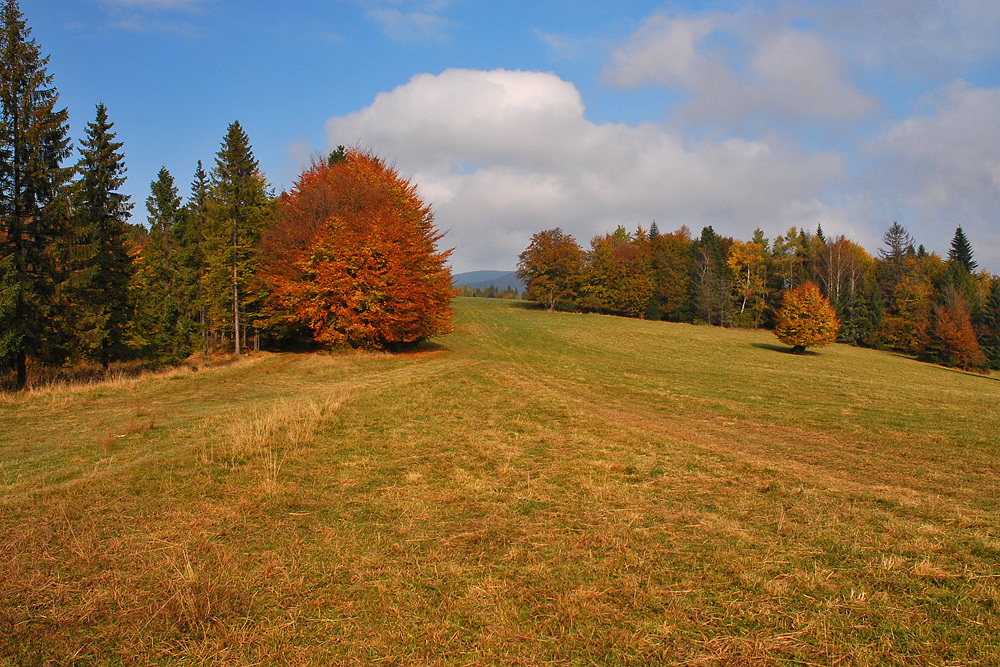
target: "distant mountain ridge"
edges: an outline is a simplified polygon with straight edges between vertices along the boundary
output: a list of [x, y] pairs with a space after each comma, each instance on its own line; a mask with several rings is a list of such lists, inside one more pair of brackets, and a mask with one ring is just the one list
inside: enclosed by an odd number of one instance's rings
[[515, 271], [481, 270], [457, 274], [453, 276], [453, 284], [457, 287], [467, 286], [473, 288], [484, 289], [493, 286], [500, 290], [511, 288], [520, 291], [524, 291], [524, 285], [517, 277]]

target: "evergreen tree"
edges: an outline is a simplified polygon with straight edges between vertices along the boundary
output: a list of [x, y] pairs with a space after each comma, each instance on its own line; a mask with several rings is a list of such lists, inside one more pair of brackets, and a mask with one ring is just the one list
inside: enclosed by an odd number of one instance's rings
[[212, 325], [217, 332], [233, 334], [235, 354], [241, 354], [246, 323], [253, 323], [261, 304], [262, 296], [251, 289], [258, 261], [253, 249], [259, 238], [261, 226], [269, 213], [271, 203], [267, 191], [268, 185], [253, 154], [249, 139], [238, 122], [234, 122], [229, 127], [216, 158], [216, 163], [211, 174], [207, 210], [208, 215], [205, 248], [206, 273], [203, 279]]
[[157, 179], [151, 183], [151, 193], [146, 202], [149, 239], [144, 249], [138, 282], [140, 326], [136, 337], [141, 340], [145, 355], [163, 361], [179, 361], [190, 354], [198, 329], [192, 316], [191, 285], [184, 269], [185, 256], [182, 233], [187, 217], [172, 176], [165, 167], [159, 171]]
[[15, 0], [6, 0], [2, 9], [0, 83], [0, 363], [16, 367], [18, 388], [24, 388], [27, 379], [26, 357], [43, 351], [52, 334], [54, 296], [60, 277], [55, 248], [65, 231], [66, 189], [72, 170], [63, 167], [62, 162], [70, 153], [66, 109], [56, 110], [58, 94], [46, 69], [49, 57], [42, 57]]
[[916, 255], [910, 235], [906, 231], [899, 223], [894, 221], [883, 237], [884, 247], [877, 252], [881, 260], [880, 283], [885, 301], [890, 304], [893, 302], [896, 286], [903, 280], [907, 273], [907, 259]]
[[206, 269], [205, 261], [206, 236], [208, 228], [208, 202], [210, 181], [199, 159], [191, 187], [191, 192], [186, 208], [183, 228], [178, 234], [182, 256], [181, 265], [184, 275], [182, 282], [189, 286], [190, 302], [193, 308], [193, 317], [200, 323], [203, 353], [207, 354], [209, 347], [209, 337], [210, 321], [206, 292], [203, 282]]
[[725, 261], [726, 254], [721, 246], [721, 240], [712, 227], [708, 226], [702, 229], [701, 237], [691, 245], [692, 259], [691, 274], [689, 282], [690, 301], [696, 318], [709, 324], [728, 325], [732, 309], [730, 294], [732, 282], [730, 272]]
[[974, 272], [978, 265], [973, 259], [973, 253], [972, 246], [960, 225], [956, 228], [948, 255], [948, 259], [952, 264], [961, 268], [967, 273], [970, 274]]
[[74, 192], [74, 249], [73, 274], [70, 280], [76, 318], [76, 352], [107, 367], [110, 362], [122, 358], [126, 352], [126, 328], [129, 322], [130, 308], [128, 289], [133, 275], [133, 262], [127, 247], [128, 221], [132, 207], [128, 196], [118, 191], [126, 179], [122, 142], [116, 142], [105, 106], [98, 103], [95, 121], [87, 124], [85, 138], [81, 141], [80, 160], [77, 167], [80, 177]]
[[660, 235], [659, 229], [657, 224], [655, 220], [651, 224], [649, 232], [649, 237], [650, 241], [654, 241], [658, 239]]
[[327, 164], [331, 167], [337, 164], [342, 163], [347, 161], [347, 151], [343, 145], [338, 145], [337, 148], [328, 155]]
[[1000, 370], [1000, 276], [994, 276], [991, 281], [989, 294], [975, 321], [975, 326], [981, 349], [986, 356], [988, 365], [991, 369]]

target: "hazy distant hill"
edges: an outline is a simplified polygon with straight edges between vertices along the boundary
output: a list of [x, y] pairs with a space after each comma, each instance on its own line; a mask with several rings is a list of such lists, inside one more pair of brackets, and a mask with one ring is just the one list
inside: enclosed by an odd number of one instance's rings
[[480, 270], [453, 275], [453, 283], [456, 287], [467, 286], [474, 288], [485, 289], [492, 285], [498, 289], [512, 288], [520, 291], [524, 291], [524, 285], [518, 280], [515, 271]]

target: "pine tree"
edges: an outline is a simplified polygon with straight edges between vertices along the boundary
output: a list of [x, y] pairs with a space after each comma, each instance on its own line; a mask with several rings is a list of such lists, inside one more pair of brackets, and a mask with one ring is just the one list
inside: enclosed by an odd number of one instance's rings
[[970, 274], [974, 272], [978, 265], [973, 259], [973, 253], [972, 246], [960, 225], [956, 228], [948, 255], [949, 262], [965, 270], [965, 272]]
[[261, 226], [269, 213], [271, 203], [267, 191], [268, 185], [253, 154], [249, 139], [237, 121], [229, 126], [212, 171], [207, 202], [208, 222], [205, 247], [206, 273], [203, 280], [213, 327], [219, 332], [232, 332], [235, 354], [241, 354], [245, 323], [254, 321], [262, 296], [250, 290], [258, 261], [253, 249], [259, 238]]
[[118, 191], [127, 178], [121, 142], [117, 142], [104, 105], [98, 103], [95, 121], [87, 124], [85, 138], [81, 141], [80, 160], [77, 167], [80, 177], [74, 192], [74, 251], [73, 274], [70, 279], [76, 317], [77, 353], [107, 367], [111, 361], [123, 358], [126, 352], [126, 328], [129, 322], [131, 306], [128, 291], [134, 269], [127, 247], [128, 221], [133, 207], [127, 195]]
[[56, 110], [58, 94], [46, 69], [49, 57], [42, 57], [15, 0], [7, 0], [2, 9], [0, 84], [0, 362], [16, 367], [18, 389], [27, 383], [26, 358], [43, 350], [52, 333], [54, 295], [60, 276], [55, 251], [56, 245], [64, 233], [67, 210], [65, 192], [72, 170], [61, 165], [70, 152], [66, 109]]

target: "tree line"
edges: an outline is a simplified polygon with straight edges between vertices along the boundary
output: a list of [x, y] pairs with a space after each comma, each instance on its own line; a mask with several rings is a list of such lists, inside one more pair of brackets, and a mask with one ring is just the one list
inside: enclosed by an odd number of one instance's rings
[[249, 347], [260, 349], [264, 337], [283, 345], [348, 345], [388, 347], [411, 343], [450, 330], [451, 279], [429, 207], [417, 198], [413, 187], [375, 156], [341, 147], [303, 173], [292, 192], [276, 196], [254, 157], [250, 140], [238, 121], [230, 124], [209, 172], [199, 160], [186, 202], [169, 170], [161, 168], [145, 202], [148, 227], [129, 222], [134, 205], [121, 190], [126, 174], [124, 155], [105, 106], [98, 103], [95, 120], [87, 124], [75, 165], [64, 165], [74, 152], [68, 137], [68, 110], [59, 108], [53, 78], [15, 0], [6, 0], [2, 10], [0, 107], [0, 371], [15, 371], [17, 388], [26, 386], [29, 362], [52, 366], [97, 364], [106, 368], [115, 361], [142, 359], [164, 364], [180, 361], [197, 351], [241, 353]]
[[654, 221], [647, 232], [641, 226], [632, 234], [622, 227], [609, 234], [595, 236], [586, 250], [560, 228], [538, 232], [519, 258], [518, 273], [526, 285], [526, 297], [552, 309], [584, 311], [677, 322], [703, 323], [726, 327], [773, 327], [785, 291], [807, 283], [815, 283], [840, 322], [838, 342], [905, 352], [931, 362], [968, 369], [1000, 369], [1000, 278], [977, 269], [972, 246], [960, 225], [956, 230], [946, 259], [917, 245], [902, 225], [894, 222], [883, 236], [883, 246], [873, 258], [863, 247], [844, 237], [826, 238], [820, 226], [814, 234], [794, 227], [770, 240], [758, 228], [748, 242], [724, 236], [707, 226], [694, 238], [686, 227], [662, 234]]

